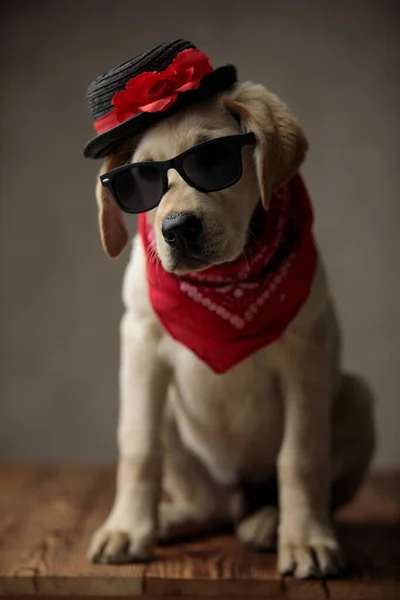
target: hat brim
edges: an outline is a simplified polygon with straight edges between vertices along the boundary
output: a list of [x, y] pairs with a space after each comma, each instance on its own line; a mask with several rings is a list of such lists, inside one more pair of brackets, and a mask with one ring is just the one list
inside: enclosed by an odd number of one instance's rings
[[179, 94], [176, 101], [169, 110], [163, 112], [151, 113], [140, 113], [104, 133], [97, 136], [88, 142], [84, 149], [84, 156], [90, 158], [96, 159], [104, 157], [112, 153], [119, 145], [137, 134], [142, 133], [147, 129], [156, 123], [175, 113], [182, 108], [196, 101], [202, 100], [219, 92], [224, 91], [232, 87], [237, 80], [236, 70], [233, 65], [226, 65], [216, 69], [203, 77], [199, 88]]

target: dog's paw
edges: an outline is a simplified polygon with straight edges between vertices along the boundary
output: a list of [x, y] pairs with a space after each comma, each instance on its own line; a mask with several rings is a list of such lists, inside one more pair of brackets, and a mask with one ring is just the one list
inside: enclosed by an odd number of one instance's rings
[[237, 527], [236, 534], [239, 540], [257, 550], [269, 550], [275, 548], [276, 544], [276, 535], [278, 523], [278, 511], [276, 507], [266, 506], [242, 520]]
[[147, 535], [139, 535], [132, 532], [109, 529], [105, 526], [94, 532], [86, 558], [95, 563], [112, 564], [121, 564], [133, 562], [145, 562], [151, 558], [154, 541], [153, 536]]
[[289, 535], [280, 535], [278, 554], [278, 571], [283, 575], [293, 574], [295, 577], [303, 579], [310, 578], [331, 576], [335, 575], [344, 568], [344, 561], [341, 549], [334, 532], [331, 528], [326, 528], [317, 535], [303, 536]]

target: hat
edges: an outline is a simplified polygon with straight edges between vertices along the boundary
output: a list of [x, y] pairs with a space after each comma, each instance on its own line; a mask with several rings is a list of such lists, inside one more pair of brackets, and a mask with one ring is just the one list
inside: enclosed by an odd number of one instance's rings
[[95, 129], [98, 135], [88, 142], [84, 149], [84, 156], [92, 158], [101, 158], [113, 152], [120, 144], [191, 103], [228, 89], [236, 82], [236, 68], [232, 65], [226, 65], [213, 70], [207, 55], [200, 51], [190, 42], [180, 39], [159, 46], [119, 65], [100, 76], [89, 85], [87, 94], [89, 109], [92, 115]]

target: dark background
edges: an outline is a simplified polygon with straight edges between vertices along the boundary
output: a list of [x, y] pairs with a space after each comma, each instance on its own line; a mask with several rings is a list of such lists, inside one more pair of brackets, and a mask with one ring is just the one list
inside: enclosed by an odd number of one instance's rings
[[238, 68], [240, 78], [263, 83], [289, 103], [307, 131], [312, 146], [303, 170], [315, 205], [317, 238], [326, 263], [345, 333], [345, 366], [366, 375], [376, 392], [380, 445], [376, 464], [387, 466], [400, 465], [400, 326], [399, 237], [400, 213], [399, 183], [400, 39], [399, 2], [346, 0], [198, 1], [52, 0], [2, 1], [0, 5], [0, 144], [0, 460], [112, 461], [116, 456], [115, 435], [118, 400], [118, 323], [123, 309], [120, 299], [121, 278], [129, 252], [113, 263], [103, 255], [98, 235], [94, 188], [99, 163], [82, 158], [82, 146], [93, 134], [84, 93], [89, 82], [103, 71], [159, 43], [179, 37], [189, 39], [210, 56], [214, 67], [232, 61]]

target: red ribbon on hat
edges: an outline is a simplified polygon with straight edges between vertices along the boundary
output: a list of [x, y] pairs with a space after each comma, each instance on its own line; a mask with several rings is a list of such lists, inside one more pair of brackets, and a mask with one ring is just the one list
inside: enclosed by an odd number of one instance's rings
[[181, 51], [165, 70], [158, 72], [144, 72], [130, 79], [127, 83], [124, 90], [117, 92], [112, 98], [111, 103], [115, 108], [94, 122], [94, 126], [98, 134], [102, 134], [134, 116], [142, 112], [154, 113], [167, 111], [176, 101], [180, 93], [198, 88], [204, 76], [213, 71], [209, 57], [204, 53], [196, 49], [192, 48]]

